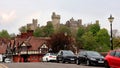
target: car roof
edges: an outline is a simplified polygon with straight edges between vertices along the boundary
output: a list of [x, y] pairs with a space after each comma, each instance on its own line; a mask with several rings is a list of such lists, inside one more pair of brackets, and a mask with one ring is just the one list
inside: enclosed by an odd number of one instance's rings
[[59, 50], [62, 51], [72, 51], [70, 50]]
[[96, 52], [98, 51], [86, 50], [81, 50], [78, 52]]
[[113, 51], [120, 51], [120, 49], [113, 49], [115, 50], [110, 50], [110, 52]]

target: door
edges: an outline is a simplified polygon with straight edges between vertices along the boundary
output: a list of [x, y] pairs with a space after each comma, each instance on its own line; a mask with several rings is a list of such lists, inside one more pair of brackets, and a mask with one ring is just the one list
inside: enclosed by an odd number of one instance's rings
[[116, 51], [115, 55], [112, 61], [112, 65], [116, 68], [120, 67], [120, 51]]
[[62, 61], [63, 52], [61, 51], [60, 51], [57, 56], [57, 60], [60, 61]]
[[79, 57], [81, 63], [85, 63], [86, 61], [86, 52], [85, 51], [81, 51]]
[[22, 62], [28, 62], [28, 55], [23, 55], [21, 56], [22, 58]]

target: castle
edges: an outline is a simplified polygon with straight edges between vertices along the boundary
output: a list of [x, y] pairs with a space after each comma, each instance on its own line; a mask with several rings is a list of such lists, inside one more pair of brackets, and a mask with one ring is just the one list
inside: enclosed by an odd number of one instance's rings
[[[78, 27], [82, 25], [82, 20], [81, 19], [75, 20], [72, 18], [71, 19], [67, 21], [65, 25], [71, 29], [76, 31], [78, 28]], [[60, 26], [60, 19], [61, 19], [60, 15], [59, 15], [54, 12], [53, 12], [51, 16], [51, 20], [53, 21], [48, 21], [47, 24], [49, 23], [53, 23], [52, 24], [55, 30], [59, 28]], [[37, 19], [33, 19], [32, 22], [32, 23], [27, 24], [27, 29], [29, 30], [33, 30], [34, 31], [38, 26], [39, 28], [38, 20]]]
[[33, 19], [32, 22], [32, 23], [27, 24], [27, 29], [30, 30], [35, 30], [38, 26], [39, 28], [39, 25], [37, 19]]
[[[77, 30], [79, 26], [83, 25], [82, 24], [82, 20], [81, 19], [75, 20], [72, 18], [71, 19], [67, 21], [65, 25], [68, 27], [71, 27], [69, 28]], [[52, 21], [48, 21], [47, 23], [52, 23], [55, 30], [56, 29], [60, 27], [60, 19], [61, 19], [60, 15], [58, 15], [54, 12], [53, 12], [51, 17]]]

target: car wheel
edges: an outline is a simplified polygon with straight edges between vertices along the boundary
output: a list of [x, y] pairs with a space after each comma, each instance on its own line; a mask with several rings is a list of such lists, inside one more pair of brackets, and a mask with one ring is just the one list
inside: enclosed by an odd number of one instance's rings
[[91, 64], [89, 60], [87, 60], [86, 63], [87, 66], [90, 66]]
[[65, 61], [66, 60], [62, 59], [62, 63], [65, 63]]
[[80, 65], [80, 62], [77, 58], [76, 63], [78, 65]]
[[56, 62], [59, 63], [59, 60], [57, 58]]
[[46, 58], [46, 62], [48, 62], [48, 58]]
[[107, 61], [105, 61], [105, 68], [110, 68], [110, 67]]

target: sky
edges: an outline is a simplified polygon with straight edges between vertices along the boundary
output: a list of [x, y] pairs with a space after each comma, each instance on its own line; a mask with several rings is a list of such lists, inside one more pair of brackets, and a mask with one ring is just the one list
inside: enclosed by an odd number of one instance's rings
[[51, 16], [53, 11], [54, 12], [59, 15], [61, 16], [60, 23], [66, 24], [65, 23], [65, 22], [73, 17], [75, 20], [82, 19], [82, 24], [96, 23], [95, 22], [96, 20], [100, 20], [99, 21], [101, 28], [106, 28], [109, 32], [110, 28], [110, 24], [108, 20], [108, 18], [110, 15], [111, 13], [114, 18], [113, 25], [113, 29], [119, 30], [120, 32], [119, 26], [120, 26], [119, 22], [120, 24], [120, 0], [0, 0], [0, 31], [4, 29], [5, 31], [6, 29], [9, 33], [13, 33], [18, 34], [19, 32], [19, 28], [22, 26], [24, 26], [29, 23], [32, 23], [32, 19], [38, 19], [38, 24], [40, 24], [40, 26], [45, 26], [47, 21], [51, 21]]

